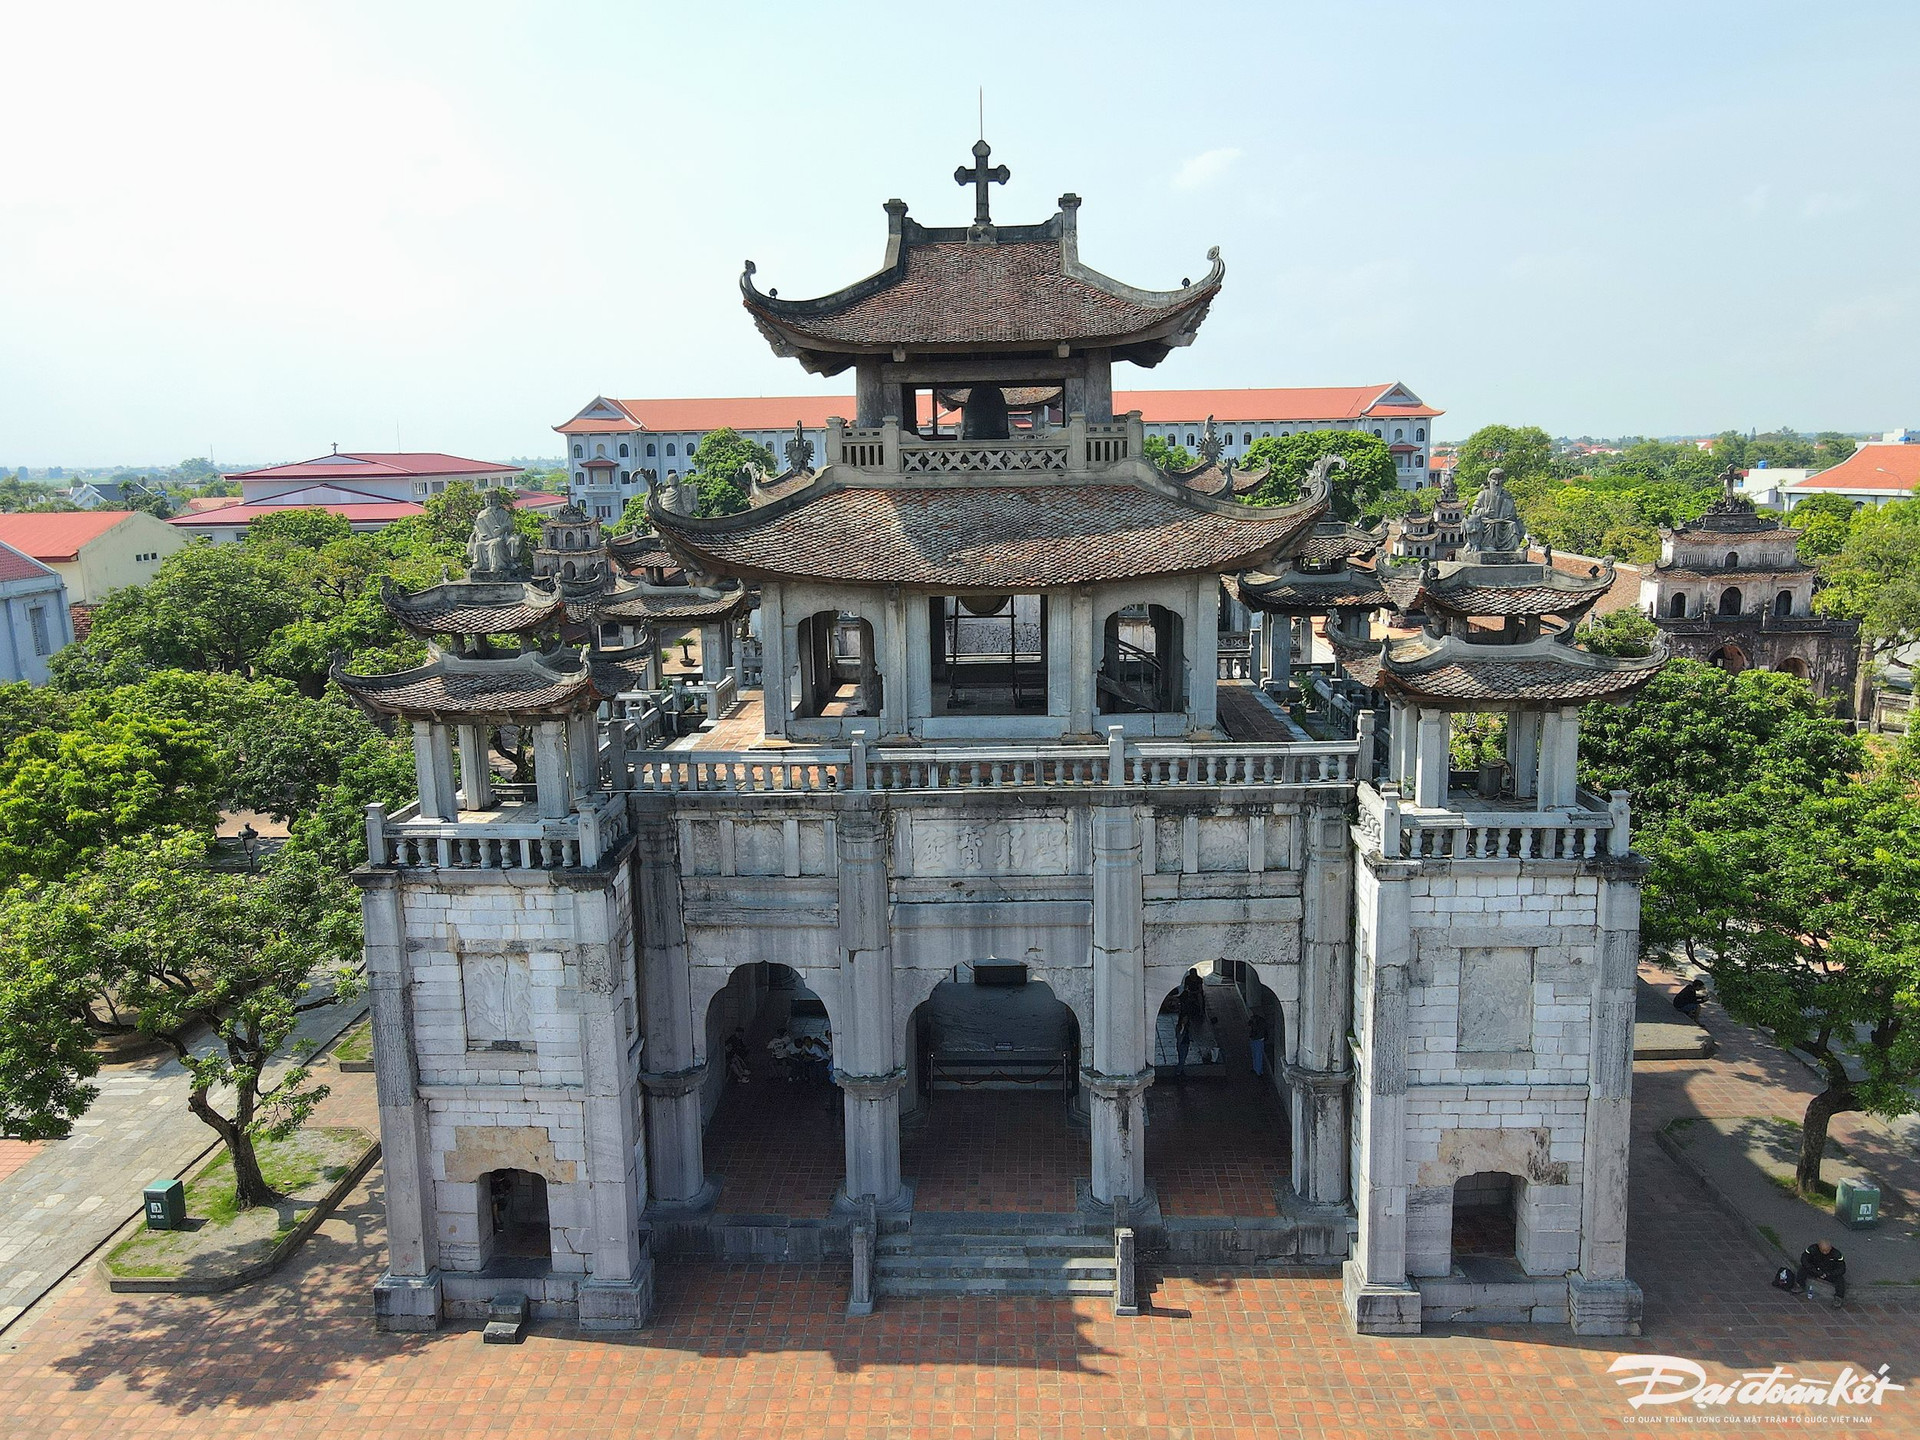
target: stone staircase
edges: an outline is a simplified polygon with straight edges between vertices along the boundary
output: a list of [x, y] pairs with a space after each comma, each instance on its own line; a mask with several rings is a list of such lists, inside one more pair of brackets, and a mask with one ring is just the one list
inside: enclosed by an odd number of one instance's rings
[[1079, 1215], [919, 1214], [907, 1219], [881, 1219], [875, 1250], [875, 1286], [881, 1296], [1014, 1294], [1112, 1298], [1115, 1291], [1114, 1241], [1111, 1226], [1092, 1225]]

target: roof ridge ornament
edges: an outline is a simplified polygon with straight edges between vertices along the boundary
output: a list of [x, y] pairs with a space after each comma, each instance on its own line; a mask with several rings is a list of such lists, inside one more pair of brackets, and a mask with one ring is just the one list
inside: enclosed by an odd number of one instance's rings
[[975, 218], [969, 233], [969, 242], [994, 243], [995, 233], [990, 216], [989, 185], [995, 183], [1005, 185], [1011, 177], [1007, 165], [987, 166], [992, 147], [982, 137], [972, 148], [975, 164], [970, 168], [965, 166], [957, 167], [954, 177], [957, 184], [963, 186], [971, 184], [975, 187]]

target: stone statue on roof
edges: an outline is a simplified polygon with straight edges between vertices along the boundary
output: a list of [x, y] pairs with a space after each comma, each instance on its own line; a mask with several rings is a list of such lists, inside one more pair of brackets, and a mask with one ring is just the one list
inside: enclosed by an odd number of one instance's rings
[[525, 544], [506, 505], [502, 492], [495, 490], [488, 494], [486, 505], [475, 518], [467, 548], [470, 578], [479, 579], [510, 577], [521, 571]]
[[1513, 500], [1504, 487], [1504, 469], [1496, 468], [1490, 472], [1486, 483], [1476, 497], [1463, 525], [1464, 534], [1469, 548], [1477, 551], [1512, 552], [1519, 549], [1523, 536], [1522, 526]]
[[1224, 447], [1223, 441], [1217, 429], [1214, 415], [1209, 415], [1206, 420], [1199, 446], [1200, 454], [1203, 462], [1210, 465], [1218, 462]]

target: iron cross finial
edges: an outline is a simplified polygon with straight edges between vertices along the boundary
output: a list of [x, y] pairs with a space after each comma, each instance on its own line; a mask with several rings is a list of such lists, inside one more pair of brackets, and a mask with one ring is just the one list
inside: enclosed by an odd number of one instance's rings
[[955, 174], [956, 183], [963, 186], [973, 184], [976, 190], [976, 225], [990, 225], [988, 187], [990, 183], [1006, 184], [1010, 177], [1010, 170], [1003, 164], [989, 168], [987, 162], [992, 148], [982, 139], [971, 148], [976, 161], [972, 169], [965, 166], [957, 168]]

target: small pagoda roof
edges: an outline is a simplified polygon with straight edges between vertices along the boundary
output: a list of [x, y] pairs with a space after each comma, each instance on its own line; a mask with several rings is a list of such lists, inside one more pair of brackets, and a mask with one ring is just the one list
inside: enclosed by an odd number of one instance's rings
[[1508, 561], [1470, 552], [1466, 558], [1424, 565], [1412, 594], [1404, 602], [1396, 595], [1396, 602], [1402, 610], [1418, 609], [1428, 613], [1442, 612], [1460, 617], [1508, 617], [1553, 616], [1571, 619], [1585, 613], [1612, 588], [1616, 571], [1610, 559], [1587, 576], [1571, 575], [1548, 564], [1524, 560]]
[[607, 543], [608, 554], [621, 566], [645, 568], [670, 568], [678, 563], [656, 534], [648, 531], [608, 538]]
[[1293, 566], [1273, 573], [1256, 570], [1243, 573], [1229, 581], [1229, 590], [1249, 608], [1278, 613], [1316, 614], [1345, 609], [1370, 610], [1388, 607], [1392, 603], [1372, 568], [1343, 566], [1323, 571], [1303, 570]]
[[1204, 461], [1189, 469], [1164, 472], [1172, 480], [1200, 494], [1228, 498], [1252, 493], [1271, 473], [1271, 466], [1243, 470], [1230, 461], [1217, 461]]
[[596, 705], [608, 695], [597, 686], [590, 668], [578, 651], [526, 652], [510, 657], [461, 657], [429, 643], [429, 659], [423, 664], [401, 672], [382, 675], [355, 675], [345, 672], [343, 659], [335, 659], [330, 676], [368, 710], [405, 719], [465, 723], [516, 723], [532, 717], [561, 717]]
[[1225, 276], [1217, 248], [1209, 252], [1209, 269], [1200, 280], [1167, 292], [1123, 284], [1080, 263], [1077, 251], [1077, 196], [1062, 196], [1062, 209], [1048, 221], [1034, 225], [927, 227], [907, 217], [904, 201], [888, 201], [889, 235], [884, 264], [875, 274], [830, 294], [807, 300], [787, 300], [755, 287], [756, 266], [748, 260], [740, 280], [744, 306], [778, 355], [798, 358], [811, 373], [835, 374], [849, 367], [858, 355], [910, 350], [919, 354], [1052, 351], [1057, 346], [1112, 349], [1114, 358], [1152, 367], [1176, 346], [1190, 344]]
[[561, 622], [566, 602], [550, 580], [515, 579], [496, 581], [446, 580], [416, 592], [404, 592], [389, 579], [382, 579], [381, 598], [384, 606], [404, 628], [419, 636], [452, 635], [526, 634]]
[[598, 607], [598, 618], [636, 623], [707, 620], [736, 614], [750, 603], [750, 592], [738, 585], [721, 588], [686, 586], [660, 586], [641, 583], [617, 587], [604, 595]]
[[1335, 518], [1327, 518], [1316, 523], [1294, 554], [1294, 561], [1322, 565], [1364, 558], [1378, 551], [1383, 542], [1383, 535]]
[[1484, 709], [1505, 704], [1570, 704], [1623, 699], [1651, 679], [1668, 658], [1664, 641], [1647, 657], [1606, 657], [1574, 646], [1569, 630], [1521, 644], [1476, 643], [1458, 635], [1436, 636], [1426, 633], [1389, 639], [1375, 652], [1344, 651], [1340, 657], [1351, 678], [1370, 687], [1437, 709]]
[[1292, 507], [1255, 507], [1204, 497], [1162, 479], [1137, 478], [1076, 484], [1045, 480], [944, 484], [844, 483], [830, 470], [803, 489], [737, 515], [701, 519], [675, 514], [650, 501], [650, 518], [669, 546], [695, 570], [750, 579], [798, 578], [872, 584], [895, 583], [949, 590], [1035, 589], [1193, 572], [1227, 573], [1257, 566], [1284, 549], [1323, 512], [1328, 500], [1322, 487]]
[[589, 652], [588, 663], [594, 688], [604, 696], [609, 697], [628, 692], [649, 689], [649, 667], [653, 651], [651, 643], [644, 640], [637, 645], [613, 650], [597, 650]]
[[1786, 578], [1812, 573], [1816, 567], [1797, 560], [1769, 565], [1761, 564], [1703, 568], [1657, 562], [1650, 569], [1662, 579], [1707, 582], [1752, 580], [1768, 578]]

